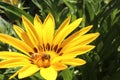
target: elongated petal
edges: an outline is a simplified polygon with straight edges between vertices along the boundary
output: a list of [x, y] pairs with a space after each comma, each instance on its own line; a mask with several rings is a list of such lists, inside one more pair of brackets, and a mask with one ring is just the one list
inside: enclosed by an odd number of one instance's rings
[[[77, 46], [63, 50], [62, 52], [65, 53], [62, 55], [73, 54], [74, 55], [79, 54], [79, 55], [87, 52], [93, 49], [95, 46], [91, 45], [85, 45], [79, 46], [80, 45]], [[74, 52], [80, 52], [78, 53], [74, 54], [76, 53]]]
[[18, 58], [14, 58], [16, 59], [11, 59], [5, 60], [0, 62], [0, 68], [9, 68], [13, 67], [24, 66], [30, 64], [30, 61], [26, 59]]
[[69, 56], [71, 58], [76, 57], [76, 56], [84, 54], [93, 49], [95, 46], [86, 46], [85, 48], [84, 46], [82, 50], [82, 48], [72, 52], [70, 52], [63, 54], [64, 58], [66, 56]]
[[5, 51], [1, 51], [0, 54], [0, 59], [11, 59], [18, 58], [25, 59], [29, 59], [29, 57], [25, 55], [21, 54], [23, 53], [11, 52]]
[[43, 25], [41, 20], [40, 20], [38, 15], [35, 15], [34, 22], [34, 27], [36, 31], [37, 35], [38, 33], [39, 40], [41, 45], [44, 45], [42, 44], [43, 42]]
[[74, 21], [70, 24], [69, 23], [68, 28], [65, 34], [64, 33], [65, 37], [69, 35], [67, 34], [69, 34], [75, 29], [78, 27], [82, 20], [82, 18], [80, 18]]
[[64, 20], [60, 26], [58, 28], [55, 34], [56, 35], [60, 34], [58, 33], [60, 32], [64, 29], [65, 29], [68, 24], [70, 23], [71, 17], [70, 15], [68, 18]]
[[[36, 66], [35, 65], [32, 65], [30, 64], [30, 65], [25, 66], [18, 70], [16, 73], [13, 74], [12, 76], [11, 75], [9, 79], [11, 80], [12, 78], [14, 78], [17, 74], [19, 74], [18, 78], [19, 77], [19, 79], [27, 77], [33, 74], [39, 70], [39, 68], [36, 68]], [[30, 73], [26, 73], [27, 72], [23, 73], [23, 71], [26, 71], [26, 69], [32, 70], [30, 69], [32, 67], [33, 70]], [[24, 76], [23, 74], [25, 74]], [[34, 69], [35, 69], [35, 70]], [[25, 73], [26, 73], [26, 74]]]
[[16, 25], [13, 25], [13, 27], [15, 31], [20, 38], [20, 39], [25, 40], [23, 38], [25, 37], [22, 36], [25, 32], [23, 29]]
[[37, 48], [39, 44], [38, 35], [36, 32], [34, 27], [32, 23], [24, 16], [22, 16], [23, 23], [26, 30], [27, 34], [31, 41], [33, 43], [36, 48]]
[[68, 67], [66, 65], [58, 62], [59, 63], [52, 64], [53, 67], [58, 71], [66, 69]]
[[55, 34], [53, 43], [54, 45], [58, 44], [62, 43], [61, 42], [64, 38], [64, 34], [65, 34], [67, 29], [69, 28], [67, 27], [70, 21], [71, 17], [68, 17], [60, 26]]
[[62, 47], [67, 44], [71, 42], [76, 39], [77, 39], [81, 36], [88, 32], [92, 27], [92, 25], [90, 26], [86, 26], [88, 27], [83, 28], [70, 36], [66, 39], [65, 40], [61, 45], [61, 47]]
[[[59, 62], [65, 59], [68, 59], [76, 57], [76, 56], [84, 54], [89, 51], [93, 49], [95, 46], [91, 45], [86, 45], [82, 46], [76, 46], [70, 49], [69, 48], [66, 50], [61, 52], [64, 54], [61, 56], [57, 56], [53, 59], [52, 59], [51, 63], [53, 64], [54, 63]], [[59, 54], [59, 53], [58, 52], [58, 54]]]
[[24, 67], [23, 66], [22, 70], [19, 71], [18, 78], [21, 79], [32, 75], [38, 71], [39, 71], [39, 68], [35, 65], [28, 65]]
[[[59, 41], [58, 43], [61, 43], [64, 39], [66, 37], [75, 29], [77, 28], [75, 27], [79, 27], [78, 26], [82, 20], [82, 18], [80, 18], [76, 20], [67, 26], [65, 25], [61, 31], [60, 30], [59, 35], [55, 35], [58, 37]], [[60, 39], [59, 40], [59, 38], [60, 38]]]
[[57, 72], [53, 67], [49, 67], [47, 68], [41, 68], [40, 72], [41, 76], [47, 80], [56, 80], [57, 76]]
[[78, 58], [73, 58], [75, 59], [70, 59], [62, 60], [61, 63], [62, 63], [73, 66], [83, 65], [87, 62], [83, 60]]
[[13, 27], [18, 36], [27, 44], [32, 48], [34, 47], [34, 43], [33, 45], [32, 43], [28, 36], [26, 32], [18, 26], [17, 25], [13, 25]]
[[87, 34], [82, 36], [75, 40], [69, 42], [65, 45], [63, 49], [65, 49], [63, 50], [69, 49], [76, 46], [81, 45], [86, 45], [93, 41], [94, 40], [99, 36], [99, 33], [89, 33], [91, 34]]
[[64, 55], [60, 56], [56, 56], [53, 60], [52, 58], [51, 64], [54, 64], [60, 62], [65, 59], [70, 59], [75, 57], [76, 56], [67, 55]]
[[4, 34], [0, 34], [0, 39], [1, 41], [13, 46], [14, 47], [23, 52], [27, 54], [28, 55], [29, 55], [28, 52], [33, 52], [33, 48], [32, 50], [27, 44], [22, 41], [10, 36]]
[[16, 76], [19, 72], [21, 69], [19, 70], [13, 74], [13, 75], [9, 77], [9, 80], [10, 80]]
[[83, 38], [81, 40], [80, 45], [85, 45], [90, 43], [97, 38], [100, 34], [98, 33], [92, 33], [94, 34], [90, 34], [83, 36]]
[[55, 26], [55, 22], [53, 16], [50, 14], [49, 13], [45, 20], [43, 24], [44, 27], [43, 32], [43, 39], [45, 46], [47, 43], [52, 44], [54, 32]]

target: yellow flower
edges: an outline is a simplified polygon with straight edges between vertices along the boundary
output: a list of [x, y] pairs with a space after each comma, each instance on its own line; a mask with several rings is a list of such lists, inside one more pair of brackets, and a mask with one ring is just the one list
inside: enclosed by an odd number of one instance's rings
[[30, 76], [35, 73], [39, 71], [40, 71], [40, 75], [47, 80], [56, 80], [58, 71], [66, 69], [68, 67], [67, 65], [73, 66], [77, 66], [82, 65], [86, 63], [85, 61], [79, 58], [76, 58], [76, 56], [83, 54], [93, 49], [96, 46], [90, 45], [89, 44], [89, 43], [96, 39], [99, 35], [99, 33], [94, 33], [84, 34], [87, 33], [92, 27], [93, 26], [89, 26], [82, 29], [76, 32], [70, 36], [68, 36], [70, 33], [78, 27], [82, 20], [82, 18], [80, 18], [71, 23], [70, 24], [70, 20], [71, 18], [69, 17], [61, 24], [59, 28], [55, 31], [55, 22], [53, 16], [50, 14], [48, 14], [48, 15], [43, 23], [41, 21], [38, 16], [37, 14], [34, 19], [34, 24], [33, 24], [24, 16], [22, 16], [22, 20], [25, 28], [25, 30], [21, 29], [19, 26], [15, 25], [13, 26], [15, 31], [20, 38], [21, 40], [15, 38], [1, 33], [0, 35], [0, 39], [1, 41], [13, 46], [14, 47], [24, 53], [25, 54], [22, 54], [18, 52], [12, 52], [4, 51], [0, 52], [0, 58], [3, 59], [0, 63], [0, 68], [9, 68], [21, 66], [23, 67], [20, 69], [14, 74], [10, 77], [10, 79], [17, 75], [19, 79], [24, 78]]

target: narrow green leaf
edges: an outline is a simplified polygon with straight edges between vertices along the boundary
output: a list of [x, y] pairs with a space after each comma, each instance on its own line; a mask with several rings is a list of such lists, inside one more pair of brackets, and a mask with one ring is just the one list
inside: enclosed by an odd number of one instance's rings
[[33, 19], [33, 17], [29, 14], [28, 14], [24, 11], [20, 9], [15, 6], [8, 4], [9, 3], [0, 2], [0, 8], [13, 14], [19, 17], [21, 17], [21, 15], [22, 15], [26, 16], [31, 22]]
[[75, 12], [74, 6], [71, 5], [67, 0], [63, 0], [63, 1], [70, 10], [72, 14]]

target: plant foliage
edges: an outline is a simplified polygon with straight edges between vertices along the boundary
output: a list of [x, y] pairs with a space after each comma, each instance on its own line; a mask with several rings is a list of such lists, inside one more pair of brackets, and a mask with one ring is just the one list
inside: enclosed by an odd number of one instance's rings
[[[92, 44], [96, 45], [96, 48], [88, 53], [84, 55], [77, 57], [80, 57], [86, 60], [87, 62], [84, 66], [72, 67], [69, 68], [71, 69], [67, 69], [59, 73], [58, 80], [119, 80], [120, 78], [120, 5], [120, 0], [22, 0], [17, 4], [19, 5], [13, 5], [9, 3], [3, 2], [0, 0], [0, 33], [3, 33], [11, 35], [15, 37], [17, 37], [12, 28], [13, 23], [14, 24], [21, 25], [22, 27], [21, 20], [21, 15], [25, 15], [32, 23], [34, 14], [38, 14], [40, 18], [44, 20], [47, 14], [49, 13], [53, 14], [54, 17], [56, 22], [56, 29], [60, 25], [65, 18], [71, 15], [73, 21], [78, 18], [81, 17], [83, 18], [82, 24], [78, 27], [80, 28], [84, 27], [88, 25], [93, 25], [91, 32], [98, 32], [100, 33], [100, 37], [95, 41]], [[0, 72], [0, 80], [7, 80], [10, 75], [14, 73], [17, 69], [15, 68], [13, 69], [1, 69]], [[0, 51], [7, 50], [15, 50], [14, 48], [6, 44], [4, 44], [0, 42]], [[40, 79], [42, 80], [43, 79], [39, 77], [37, 73], [36, 74], [23, 80], [36, 80]], [[23, 4], [22, 7], [24, 8], [17, 7], [21, 4]], [[18, 80], [17, 76], [14, 80]]]

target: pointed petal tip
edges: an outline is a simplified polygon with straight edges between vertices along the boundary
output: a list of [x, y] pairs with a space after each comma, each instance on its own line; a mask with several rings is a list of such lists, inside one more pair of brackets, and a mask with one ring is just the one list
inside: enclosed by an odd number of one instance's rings
[[101, 34], [98, 32], [95, 33], [96, 37], [97, 37]]
[[38, 14], [35, 14], [34, 20], [38, 18]]
[[86, 26], [89, 28], [90, 29], [94, 26], [92, 25]]
[[[85, 60], [81, 59], [77, 60], [79, 61], [78, 64], [79, 62], [78, 66], [79, 64], [80, 66], [86, 64], [87, 62]], [[77, 66], [77, 64], [75, 65]]]
[[83, 18], [78, 18], [77, 21], [78, 19], [80, 23], [83, 19]]
[[22, 16], [22, 21], [24, 22], [26, 19], [27, 21], [27, 17], [23, 15]]
[[86, 64], [87, 62], [84, 60], [83, 59], [82, 65]]
[[84, 26], [83, 30], [87, 30], [87, 32], [93, 28], [93, 25], [90, 25], [85, 27]]
[[20, 27], [18, 26], [14, 24], [13, 23], [13, 27], [14, 31], [17, 27]]
[[54, 19], [53, 15], [50, 13], [46, 16], [49, 18]]
[[34, 25], [37, 24], [38, 24], [38, 21], [42, 26], [42, 22], [41, 19], [40, 19], [38, 14], [35, 14], [34, 21]]
[[22, 19], [26, 17], [24, 15], [20, 16], [22, 17]]

